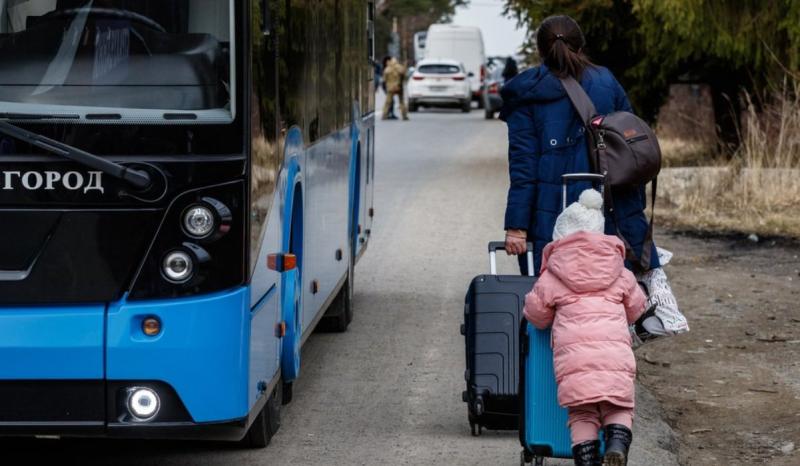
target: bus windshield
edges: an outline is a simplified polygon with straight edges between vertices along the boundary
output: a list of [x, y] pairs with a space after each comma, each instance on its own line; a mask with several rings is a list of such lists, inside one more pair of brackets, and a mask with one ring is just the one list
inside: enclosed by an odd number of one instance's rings
[[233, 0], [0, 0], [0, 108], [4, 113], [51, 115], [60, 122], [166, 124], [231, 123], [235, 117], [234, 14]]

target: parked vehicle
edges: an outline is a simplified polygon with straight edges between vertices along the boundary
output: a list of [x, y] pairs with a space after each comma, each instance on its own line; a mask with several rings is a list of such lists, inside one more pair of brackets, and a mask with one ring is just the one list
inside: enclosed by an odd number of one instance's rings
[[467, 113], [471, 111], [471, 91], [467, 73], [461, 63], [450, 59], [425, 59], [418, 64], [408, 83], [409, 111], [416, 112], [420, 106], [430, 107], [439, 106], [456, 106], [461, 108], [462, 112]]
[[499, 67], [502, 70], [505, 66], [506, 61], [508, 57], [506, 56], [488, 56], [487, 59], [487, 68], [489, 73], [490, 73]]
[[501, 57], [493, 57], [494, 59], [487, 67], [489, 71], [484, 84], [484, 90], [482, 94], [484, 112], [486, 119], [493, 119], [495, 115], [502, 107], [503, 103], [500, 91], [504, 83], [504, 79], [502, 75], [504, 67], [505, 59], [500, 60]]
[[433, 24], [428, 30], [426, 41], [426, 57], [435, 58], [447, 58], [455, 60], [463, 65], [467, 73], [473, 100], [477, 101], [481, 109], [483, 107], [482, 92], [486, 75], [486, 58], [482, 33], [479, 27], [460, 26], [448, 24]]

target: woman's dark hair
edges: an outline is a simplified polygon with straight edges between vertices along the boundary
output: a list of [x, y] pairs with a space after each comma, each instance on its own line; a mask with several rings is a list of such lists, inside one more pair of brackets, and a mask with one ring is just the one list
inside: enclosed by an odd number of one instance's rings
[[571, 17], [563, 15], [549, 17], [543, 20], [536, 33], [536, 45], [540, 56], [552, 73], [560, 77], [571, 76], [579, 80], [586, 67], [594, 66], [582, 50], [585, 45], [585, 38], [578, 24]]

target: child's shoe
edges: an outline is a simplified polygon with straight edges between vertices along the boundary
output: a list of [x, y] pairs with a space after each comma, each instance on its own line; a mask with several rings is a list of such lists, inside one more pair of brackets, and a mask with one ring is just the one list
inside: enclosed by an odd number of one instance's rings
[[616, 424], [604, 425], [605, 445], [605, 449], [604, 466], [626, 466], [629, 448], [632, 441], [632, 431], [628, 428], [622, 425]]
[[602, 462], [600, 456], [600, 443], [598, 439], [594, 441], [588, 441], [575, 445], [572, 449], [575, 466], [601, 466]]

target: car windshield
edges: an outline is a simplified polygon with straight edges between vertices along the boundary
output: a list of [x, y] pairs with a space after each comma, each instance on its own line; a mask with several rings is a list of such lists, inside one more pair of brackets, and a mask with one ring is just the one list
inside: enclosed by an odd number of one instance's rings
[[0, 0], [0, 109], [5, 113], [51, 115], [62, 121], [74, 121], [104, 123], [229, 123], [235, 118], [233, 44], [233, 0]]
[[421, 65], [418, 72], [426, 74], [453, 74], [458, 73], [461, 71], [460, 67], [456, 65], [446, 64], [429, 64], [425, 65]]

